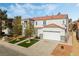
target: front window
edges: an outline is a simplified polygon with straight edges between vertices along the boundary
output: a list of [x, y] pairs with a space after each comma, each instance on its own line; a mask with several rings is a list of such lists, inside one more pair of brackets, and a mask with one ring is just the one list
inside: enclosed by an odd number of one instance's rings
[[44, 27], [46, 25], [46, 21], [44, 19], [43, 23]]
[[63, 19], [63, 25], [65, 23]]
[[61, 41], [65, 42], [66, 41], [66, 37], [65, 36], [61, 36]]

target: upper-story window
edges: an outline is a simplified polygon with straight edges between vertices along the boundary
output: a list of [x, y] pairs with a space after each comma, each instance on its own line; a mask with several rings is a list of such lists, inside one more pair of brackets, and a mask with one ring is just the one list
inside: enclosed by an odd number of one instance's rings
[[34, 21], [31, 21], [32, 25], [34, 25]]
[[46, 24], [46, 20], [44, 20], [43, 23], [44, 27]]

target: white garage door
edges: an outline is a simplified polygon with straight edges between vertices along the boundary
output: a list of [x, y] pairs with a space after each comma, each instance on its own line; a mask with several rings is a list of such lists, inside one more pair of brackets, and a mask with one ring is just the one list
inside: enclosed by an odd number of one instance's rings
[[61, 41], [60, 40], [60, 32], [50, 31], [47, 31], [43, 32], [43, 39], [55, 40]]

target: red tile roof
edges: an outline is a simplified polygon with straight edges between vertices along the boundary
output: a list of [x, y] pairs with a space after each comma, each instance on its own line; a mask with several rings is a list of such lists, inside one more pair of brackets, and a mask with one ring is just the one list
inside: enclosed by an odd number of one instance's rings
[[37, 28], [48, 28], [46, 27], [51, 28], [49, 27], [54, 28], [60, 28], [65, 29], [65, 28], [56, 24], [53, 23], [42, 27], [34, 27]]
[[55, 19], [63, 19], [67, 18], [67, 16], [66, 18], [67, 14], [59, 14], [61, 15], [57, 15], [47, 16], [40, 17], [32, 18], [32, 20], [44, 20]]

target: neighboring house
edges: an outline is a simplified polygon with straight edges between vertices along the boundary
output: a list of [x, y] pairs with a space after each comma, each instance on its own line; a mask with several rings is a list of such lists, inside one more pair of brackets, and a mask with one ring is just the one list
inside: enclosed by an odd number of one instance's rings
[[[35, 28], [33, 27], [34, 26], [34, 23], [32, 19], [29, 18], [29, 19], [24, 19], [21, 21], [21, 25], [22, 25], [22, 36], [25, 36], [26, 33], [26, 29], [27, 27], [32, 28], [32, 29]], [[31, 27], [29, 27], [31, 25]], [[30, 24], [31, 23], [31, 24]], [[32, 25], [33, 25], [33, 26]], [[33, 28], [32, 27], [33, 27]]]
[[7, 35], [11, 35], [12, 31], [12, 25], [13, 19], [9, 18], [10, 19], [5, 20], [7, 21], [3, 20], [2, 23], [2, 32], [3, 32]]
[[5, 33], [5, 35], [10, 35], [11, 30], [8, 28], [4, 29], [1, 31]]
[[27, 21], [25, 19], [21, 21], [22, 29], [22, 36], [25, 36], [26, 25]]
[[14, 19], [13, 18], [9, 18], [7, 21], [7, 24], [10, 29], [13, 27], [13, 21]]
[[[36, 34], [39, 38], [40, 36], [40, 39], [45, 39], [54, 40], [63, 41], [67, 41], [68, 37], [68, 27], [69, 19], [67, 14], [59, 14], [57, 15], [47, 16], [41, 17], [31, 18], [31, 22], [32, 20], [34, 25], [35, 31], [35, 36]], [[25, 32], [24, 31], [26, 27], [25, 23], [27, 22], [23, 21], [22, 20], [23, 27], [22, 34], [24, 35]]]

